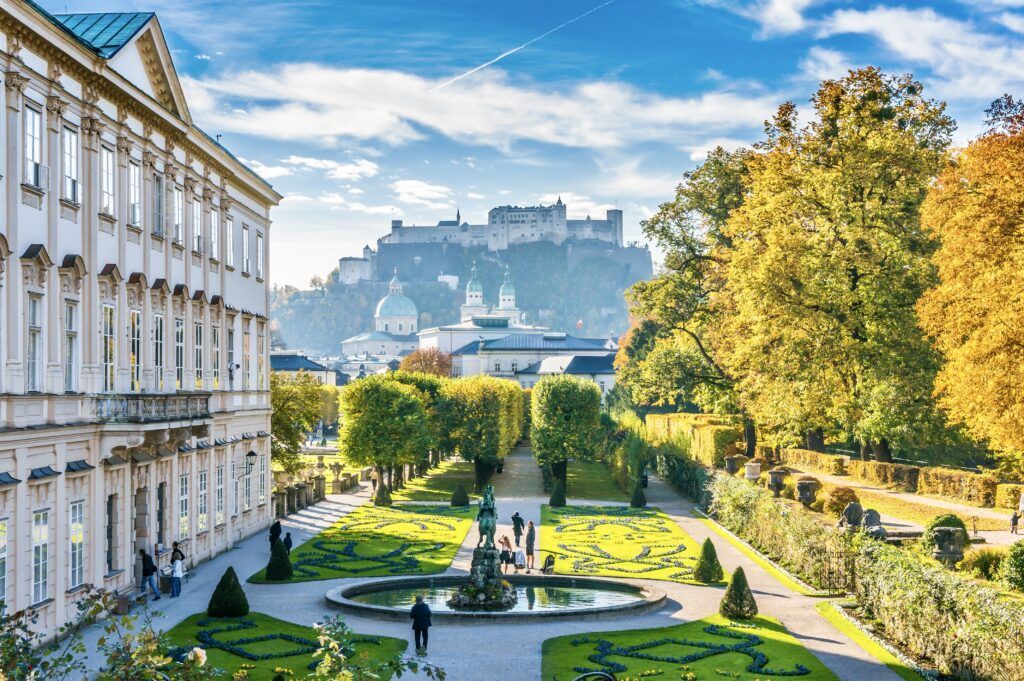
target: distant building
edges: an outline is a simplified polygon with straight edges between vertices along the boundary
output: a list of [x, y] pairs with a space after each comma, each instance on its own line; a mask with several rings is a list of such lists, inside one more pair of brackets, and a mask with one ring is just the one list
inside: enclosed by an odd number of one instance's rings
[[360, 281], [372, 279], [372, 268], [371, 259], [366, 257], [343, 257], [339, 259], [338, 280], [341, 283], [351, 285]]
[[342, 344], [342, 351], [345, 356], [379, 356], [383, 358], [384, 363], [400, 358], [416, 349], [418, 345], [417, 335], [418, 311], [414, 302], [403, 294], [403, 286], [396, 271], [389, 285], [389, 293], [378, 303], [375, 313], [374, 329], [345, 340]]
[[[547, 331], [539, 334], [512, 334], [496, 339], [472, 341], [452, 352], [453, 374], [463, 376], [485, 374], [519, 380], [519, 373], [550, 358], [565, 359], [565, 366], [572, 357], [606, 357], [613, 355], [598, 341], [575, 337], [564, 333]], [[546, 365], [545, 369], [553, 369], [558, 363]]]
[[515, 373], [515, 377], [523, 388], [531, 388], [543, 377], [548, 375], [567, 374], [589, 379], [598, 384], [603, 398], [614, 387], [616, 380], [614, 365], [614, 352], [600, 355], [565, 355], [549, 357]]
[[296, 351], [280, 351], [270, 353], [270, 365], [272, 373], [295, 375], [303, 371], [307, 372], [322, 384], [327, 385], [343, 385], [338, 380], [335, 370], [317, 362]]

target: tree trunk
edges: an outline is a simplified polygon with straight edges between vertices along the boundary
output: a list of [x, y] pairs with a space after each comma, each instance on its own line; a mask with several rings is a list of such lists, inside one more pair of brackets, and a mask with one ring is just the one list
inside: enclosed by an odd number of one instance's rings
[[876, 461], [884, 463], [892, 463], [892, 453], [887, 439], [884, 438], [872, 444], [873, 451]]
[[757, 440], [755, 423], [748, 418], [744, 418], [743, 425], [744, 429], [745, 455], [749, 458], [754, 458], [756, 455]]
[[865, 461], [870, 460], [871, 456], [871, 449], [870, 444], [866, 441], [861, 441], [859, 448], [859, 459]]
[[387, 472], [388, 473], [387, 482], [389, 492], [395, 492], [394, 483], [394, 466], [389, 465]]
[[817, 428], [806, 432], [806, 448], [809, 450], [819, 452], [824, 452], [824, 434], [822, 428]]

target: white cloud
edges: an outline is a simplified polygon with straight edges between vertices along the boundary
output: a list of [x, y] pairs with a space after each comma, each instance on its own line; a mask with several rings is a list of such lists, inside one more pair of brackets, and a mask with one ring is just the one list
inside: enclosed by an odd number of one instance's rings
[[814, 46], [809, 49], [808, 55], [800, 62], [800, 75], [805, 79], [816, 83], [824, 80], [842, 78], [853, 68], [844, 53], [818, 46]]
[[793, 33], [806, 27], [808, 22], [803, 12], [813, 5], [820, 4], [824, 0], [750, 0], [746, 1], [728, 0], [698, 0], [704, 4], [723, 8], [733, 13], [756, 22], [760, 28], [760, 37], [767, 37], [772, 35]]
[[213, 58], [209, 55], [204, 53], [200, 53], [195, 55], [195, 58], [199, 60], [209, 61]]
[[1006, 12], [1004, 12], [997, 17], [997, 21], [1005, 27], [1019, 34], [1024, 34], [1024, 15]]
[[403, 215], [402, 209], [396, 206], [390, 205], [370, 205], [363, 203], [350, 201], [337, 192], [329, 192], [323, 194], [317, 199], [319, 202], [330, 206], [332, 210], [345, 210], [362, 213], [370, 215], [390, 215], [399, 216]]
[[318, 170], [326, 170], [326, 178], [345, 181], [352, 181], [377, 176], [380, 167], [375, 163], [366, 159], [355, 159], [347, 164], [332, 160], [297, 156], [293, 155], [281, 161], [289, 165]]
[[611, 203], [599, 203], [588, 196], [577, 194], [573, 192], [562, 192], [562, 194], [554, 193], [545, 194], [538, 197], [538, 202], [543, 205], [553, 204], [560, 198], [566, 206], [568, 219], [581, 219], [589, 215], [593, 217], [603, 217], [606, 210], [616, 207]]
[[674, 195], [675, 189], [682, 178], [682, 168], [677, 172], [653, 171], [642, 169], [640, 159], [633, 157], [620, 158], [616, 157], [597, 159], [601, 172], [593, 186], [598, 193], [616, 197], [649, 198], [664, 200]]
[[782, 97], [756, 89], [732, 90], [724, 86], [685, 97], [667, 97], [616, 81], [589, 81], [562, 88], [512, 83], [502, 71], [485, 72], [433, 94], [428, 90], [438, 82], [400, 71], [367, 69], [340, 69], [314, 64], [288, 64], [274, 69], [234, 72], [199, 80], [184, 78], [194, 115], [208, 127], [275, 139], [337, 145], [342, 140], [373, 141], [396, 145], [424, 138], [431, 131], [459, 142], [509, 149], [513, 143], [526, 140], [569, 147], [604, 149], [622, 148], [637, 142], [679, 143], [681, 138], [759, 125]]
[[698, 162], [702, 161], [707, 158], [708, 153], [718, 147], [731, 151], [744, 146], [749, 146], [749, 141], [727, 138], [713, 138], [688, 148], [690, 160]]
[[362, 189], [355, 187], [349, 187], [347, 190], [349, 194], [354, 195], [361, 195], [365, 193]]
[[264, 179], [268, 180], [291, 175], [292, 175], [295, 169], [285, 166], [275, 166], [267, 165], [257, 160], [249, 159], [239, 158], [240, 161], [248, 166]]
[[452, 189], [446, 186], [433, 184], [419, 180], [403, 179], [390, 184], [389, 188], [394, 192], [399, 202], [434, 209], [446, 208], [451, 206]]
[[311, 197], [296, 193], [286, 193], [283, 198], [281, 203], [295, 204], [304, 203], [309, 203], [315, 200]]
[[480, 200], [485, 198], [485, 195], [480, 193], [474, 192], [467, 192], [466, 195], [467, 198], [473, 200]]

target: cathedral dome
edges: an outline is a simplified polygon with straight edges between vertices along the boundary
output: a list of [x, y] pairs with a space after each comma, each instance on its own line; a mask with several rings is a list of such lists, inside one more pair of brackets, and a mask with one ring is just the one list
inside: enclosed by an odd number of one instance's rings
[[498, 294], [502, 297], [515, 297], [515, 290], [511, 280], [510, 270], [507, 266], [503, 283]]
[[375, 312], [375, 317], [418, 317], [418, 312], [416, 307], [411, 299], [400, 293], [390, 293], [379, 302]]

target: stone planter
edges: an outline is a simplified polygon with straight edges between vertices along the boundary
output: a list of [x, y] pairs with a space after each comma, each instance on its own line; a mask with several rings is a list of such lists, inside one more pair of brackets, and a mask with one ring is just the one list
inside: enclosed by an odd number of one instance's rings
[[725, 467], [728, 474], [732, 476], [739, 472], [741, 466], [747, 457], [738, 454], [725, 457]]
[[779, 498], [785, 486], [784, 483], [784, 479], [788, 472], [785, 468], [775, 468], [768, 472], [769, 478], [768, 487], [773, 493], [774, 497]]
[[797, 499], [805, 506], [809, 506], [815, 502], [818, 485], [818, 481], [811, 479], [803, 479], [796, 482]]
[[744, 477], [747, 481], [755, 483], [759, 480], [761, 473], [761, 464], [758, 462], [747, 462], [744, 467]]
[[948, 568], [953, 569], [957, 563], [961, 561], [964, 555], [965, 533], [960, 527], [937, 527], [932, 530], [935, 543], [933, 551], [933, 557]]

